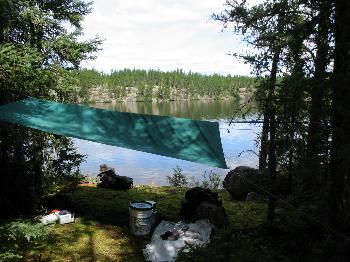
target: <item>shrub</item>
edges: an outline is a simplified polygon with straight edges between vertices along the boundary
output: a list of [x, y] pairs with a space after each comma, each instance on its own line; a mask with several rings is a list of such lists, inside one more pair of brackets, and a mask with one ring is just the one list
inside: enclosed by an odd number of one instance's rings
[[173, 172], [172, 176], [167, 176], [167, 180], [170, 185], [176, 187], [185, 187], [188, 185], [188, 181], [186, 176], [182, 173], [182, 169], [178, 166], [175, 167], [177, 168], [173, 168]]
[[0, 251], [0, 261], [17, 261], [23, 258], [23, 252], [27, 249], [31, 247], [41, 243], [48, 239], [49, 233], [46, 227], [41, 224], [31, 222], [19, 221], [11, 222], [0, 226], [0, 244], [1, 242]]
[[202, 175], [202, 181], [197, 180], [193, 175], [190, 179], [192, 181], [188, 184], [192, 187], [200, 187], [212, 189], [218, 189], [221, 183], [221, 180], [220, 175], [211, 170], [210, 172], [205, 171]]
[[[207, 171], [204, 172], [203, 177], [204, 178], [203, 185], [204, 186], [204, 181], [206, 186], [205, 187], [207, 188], [214, 189], [218, 189], [221, 183], [221, 179], [219, 174], [211, 170], [208, 174]], [[208, 175], [208, 179], [207, 177]]]

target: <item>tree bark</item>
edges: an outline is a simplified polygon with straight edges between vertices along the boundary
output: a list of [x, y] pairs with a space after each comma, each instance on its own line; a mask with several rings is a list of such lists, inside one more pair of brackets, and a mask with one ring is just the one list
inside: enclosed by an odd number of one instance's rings
[[262, 130], [260, 142], [259, 162], [259, 169], [262, 173], [266, 168], [267, 159], [268, 153], [268, 143], [269, 125], [268, 110], [267, 102], [266, 100], [264, 107], [264, 117]]
[[267, 104], [268, 102], [268, 115], [266, 116], [269, 120], [269, 134], [270, 132], [268, 147], [268, 168], [270, 180], [270, 188], [272, 195], [269, 196], [268, 206], [267, 223], [272, 225], [275, 215], [276, 200], [275, 198], [276, 190], [275, 186], [276, 176], [276, 146], [275, 142], [276, 132], [276, 112], [274, 100], [275, 89], [277, 74], [279, 59], [280, 61], [281, 48], [277, 47], [274, 52], [272, 63], [272, 65], [269, 82], [268, 99]]
[[349, 177], [350, 163], [350, 33], [350, 27], [349, 23], [350, 19], [350, 1], [346, 0], [336, 0], [335, 13], [335, 55], [333, 76], [331, 85], [332, 91], [332, 116], [331, 123], [332, 133], [331, 152], [329, 186], [329, 225], [337, 228], [341, 227], [342, 210], [344, 198], [345, 179]]
[[328, 39], [331, 21], [330, 22], [331, 12], [331, 0], [325, 0], [320, 2], [320, 7], [318, 18], [318, 28], [316, 36], [316, 41], [317, 51], [315, 61], [315, 70], [311, 85], [311, 106], [309, 112], [309, 121], [307, 140], [306, 163], [307, 167], [306, 172], [303, 177], [305, 189], [307, 190], [311, 189], [318, 188], [321, 182], [321, 178], [314, 174], [320, 174], [320, 170], [321, 160], [319, 156], [321, 152], [321, 149], [324, 145], [323, 140], [325, 140], [325, 134], [324, 130], [325, 126], [321, 123], [325, 120], [325, 106], [324, 102], [327, 91], [326, 80], [327, 75], [326, 70], [329, 63], [329, 43]]

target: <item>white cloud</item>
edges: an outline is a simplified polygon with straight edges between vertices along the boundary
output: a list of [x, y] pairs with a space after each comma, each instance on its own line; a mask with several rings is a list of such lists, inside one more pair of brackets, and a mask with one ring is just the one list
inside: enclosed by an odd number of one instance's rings
[[92, 13], [86, 17], [83, 26], [87, 38], [92, 38], [97, 34], [105, 40], [102, 46], [103, 50], [98, 53], [96, 60], [83, 64], [87, 67], [108, 72], [113, 69], [134, 68], [151, 69], [159, 69], [163, 71], [173, 70], [177, 68], [208, 74], [214, 73], [247, 75], [250, 71], [248, 66], [227, 55], [230, 52], [239, 52], [244, 46], [232, 32], [227, 31], [221, 32], [222, 25], [209, 19], [212, 13], [222, 11], [224, 0], [139, 0], [135, 1], [115, 0], [95, 0]]

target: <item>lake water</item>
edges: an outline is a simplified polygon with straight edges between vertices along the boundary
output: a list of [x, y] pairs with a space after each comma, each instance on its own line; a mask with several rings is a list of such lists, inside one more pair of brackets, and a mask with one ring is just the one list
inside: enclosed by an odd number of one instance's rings
[[[99, 108], [127, 112], [181, 117], [201, 120], [218, 121], [220, 128], [220, 132], [224, 154], [227, 164], [230, 169], [240, 165], [244, 165], [256, 167], [258, 160], [257, 156], [252, 151], [256, 152], [256, 145], [255, 141], [261, 129], [260, 125], [254, 124], [238, 123], [229, 125], [230, 120], [233, 116], [235, 120], [242, 120], [238, 112], [239, 105], [237, 101], [224, 100], [226, 101], [176, 101], [152, 103], [150, 102], [130, 102], [109, 104], [105, 103], [93, 104], [89, 105]], [[99, 172], [99, 165], [104, 163], [116, 169], [119, 174], [129, 176], [134, 179], [134, 184], [144, 184], [167, 185], [166, 176], [172, 174], [175, 167], [178, 166], [183, 169], [183, 173], [198, 180], [202, 180], [202, 175], [205, 171], [210, 172], [211, 170], [219, 174], [223, 180], [229, 170], [217, 168], [182, 160], [116, 147], [78, 139], [74, 139], [76, 145], [79, 153], [87, 156], [86, 160], [81, 166], [82, 174], [95, 175]], [[246, 120], [255, 118], [255, 113], [246, 116]]]

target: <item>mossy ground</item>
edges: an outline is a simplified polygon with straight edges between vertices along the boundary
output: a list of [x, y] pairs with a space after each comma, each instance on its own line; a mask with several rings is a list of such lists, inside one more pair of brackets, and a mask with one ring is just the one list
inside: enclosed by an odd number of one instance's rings
[[[136, 237], [131, 234], [128, 225], [129, 220], [128, 207], [129, 202], [133, 200], [153, 200], [157, 202], [157, 211], [159, 220], [163, 219], [173, 221], [179, 221], [179, 213], [186, 189], [167, 187], [138, 186], [128, 191], [118, 191], [98, 188], [94, 186], [81, 186], [63, 193], [66, 197], [70, 199], [77, 218], [75, 223], [70, 224], [50, 226], [51, 236], [50, 240], [46, 243], [29, 250], [26, 254], [26, 261], [144, 261], [142, 250], [151, 237]], [[219, 194], [222, 200], [230, 221], [229, 229], [213, 230], [212, 240], [218, 242], [225, 231], [234, 229], [242, 230], [248, 227], [255, 227], [263, 222], [266, 214], [266, 205], [250, 202], [232, 202], [227, 192], [221, 190]]]

